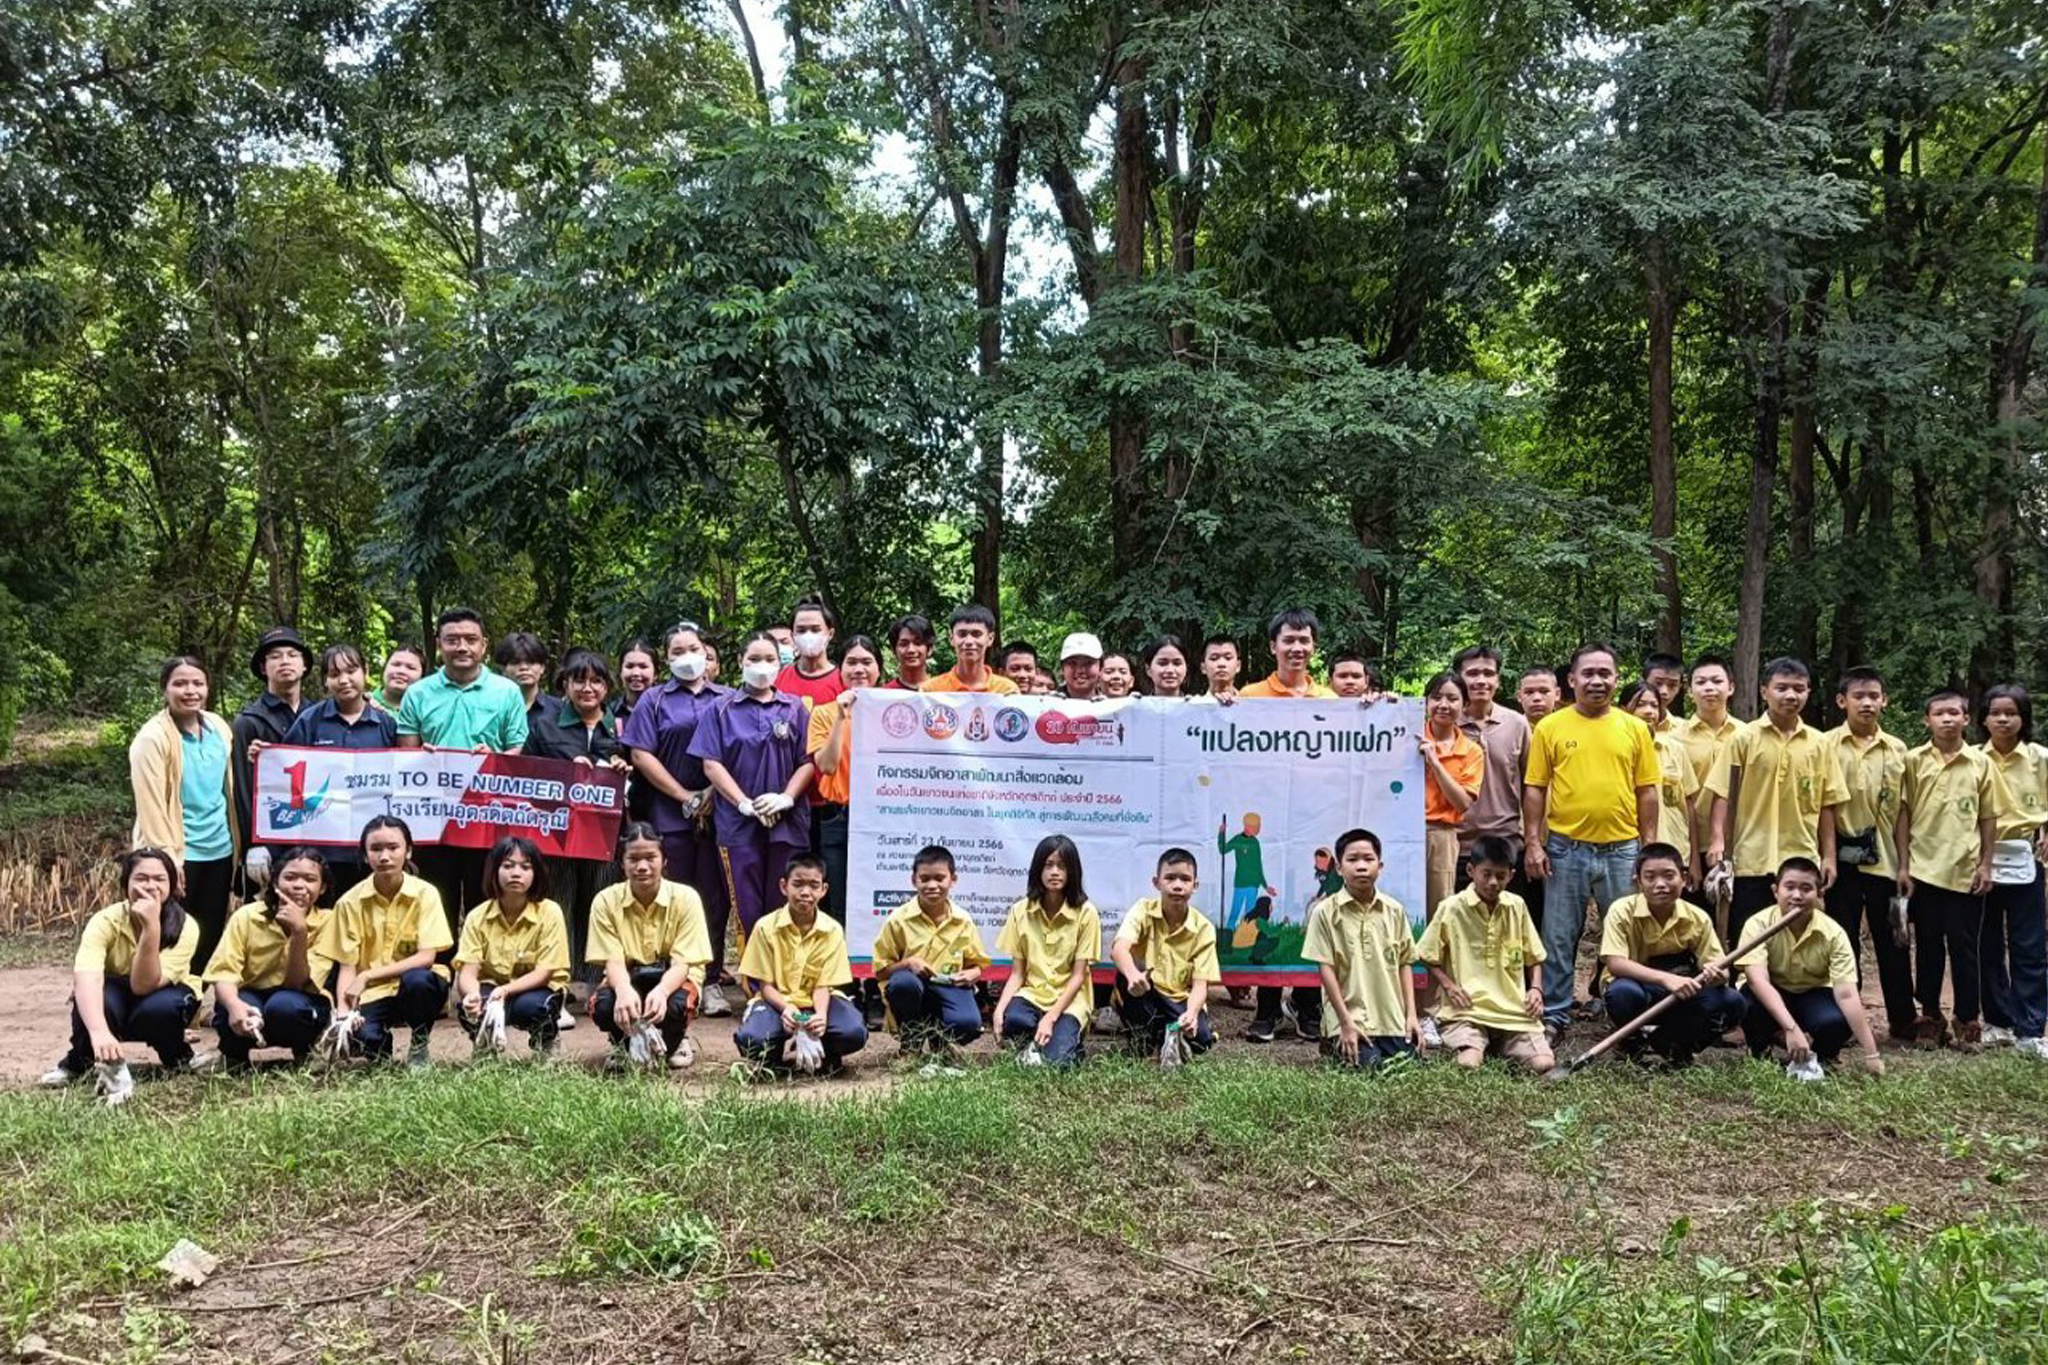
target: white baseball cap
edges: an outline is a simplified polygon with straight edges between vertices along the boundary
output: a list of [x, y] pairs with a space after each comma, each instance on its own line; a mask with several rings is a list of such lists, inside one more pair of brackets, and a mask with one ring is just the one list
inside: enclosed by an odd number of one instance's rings
[[1104, 652], [1101, 642], [1095, 634], [1084, 632], [1076, 632], [1068, 635], [1064, 640], [1059, 657], [1062, 662], [1071, 658], [1081, 658], [1100, 659]]

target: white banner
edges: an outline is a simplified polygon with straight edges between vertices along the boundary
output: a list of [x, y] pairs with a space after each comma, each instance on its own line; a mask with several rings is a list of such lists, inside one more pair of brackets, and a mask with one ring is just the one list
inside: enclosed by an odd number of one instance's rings
[[856, 704], [852, 757], [847, 929], [851, 951], [863, 961], [885, 916], [912, 895], [912, 858], [927, 843], [950, 847], [960, 870], [954, 901], [976, 919], [990, 948], [1010, 905], [1024, 894], [1031, 855], [1043, 836], [1071, 837], [1081, 852], [1085, 888], [1111, 934], [1132, 902], [1149, 894], [1157, 857], [1169, 847], [1186, 847], [1199, 861], [1198, 907], [1218, 925], [1225, 974], [1234, 983], [1284, 983], [1314, 978], [1299, 956], [1307, 907], [1337, 885], [1330, 852], [1339, 834], [1359, 826], [1378, 834], [1385, 854], [1381, 888], [1413, 910], [1424, 900], [1423, 766], [1417, 749], [1421, 701], [1247, 700], [1232, 706], [1147, 698], [1098, 703], [976, 694], [918, 695], [867, 689]]

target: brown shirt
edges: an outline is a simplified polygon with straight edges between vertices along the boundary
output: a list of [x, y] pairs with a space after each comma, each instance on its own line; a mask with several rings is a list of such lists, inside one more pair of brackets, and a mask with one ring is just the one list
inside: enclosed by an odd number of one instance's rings
[[1470, 805], [1458, 827], [1461, 851], [1468, 852], [1475, 838], [1489, 834], [1509, 838], [1519, 849], [1522, 835], [1521, 811], [1524, 764], [1532, 730], [1524, 715], [1495, 703], [1483, 723], [1462, 716], [1460, 730], [1480, 742], [1485, 751], [1485, 776], [1478, 796]]

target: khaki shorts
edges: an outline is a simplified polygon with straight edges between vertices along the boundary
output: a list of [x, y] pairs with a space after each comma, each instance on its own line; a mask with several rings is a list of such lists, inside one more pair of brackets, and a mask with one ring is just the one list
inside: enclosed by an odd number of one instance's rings
[[1489, 1055], [1501, 1057], [1511, 1063], [1536, 1071], [1549, 1070], [1554, 1064], [1554, 1058], [1541, 1030], [1517, 1031], [1485, 1027], [1468, 1020], [1440, 1022], [1439, 1030], [1443, 1048], [1454, 1054], [1476, 1052], [1481, 1059]]
[[1425, 872], [1426, 894], [1426, 914], [1432, 917], [1443, 900], [1455, 892], [1459, 852], [1457, 828], [1453, 826], [1428, 825], [1426, 831], [1426, 857]]

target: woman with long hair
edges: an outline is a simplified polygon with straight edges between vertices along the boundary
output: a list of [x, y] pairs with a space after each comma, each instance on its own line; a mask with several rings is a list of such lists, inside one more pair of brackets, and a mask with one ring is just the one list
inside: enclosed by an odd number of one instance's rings
[[200, 927], [194, 955], [201, 961], [209, 960], [227, 915], [237, 856], [231, 819], [234, 790], [231, 726], [207, 707], [211, 681], [204, 665], [191, 655], [171, 657], [160, 670], [159, 685], [165, 706], [140, 727], [129, 748], [130, 779], [136, 806], [133, 844], [166, 852], [181, 870], [179, 901]]

